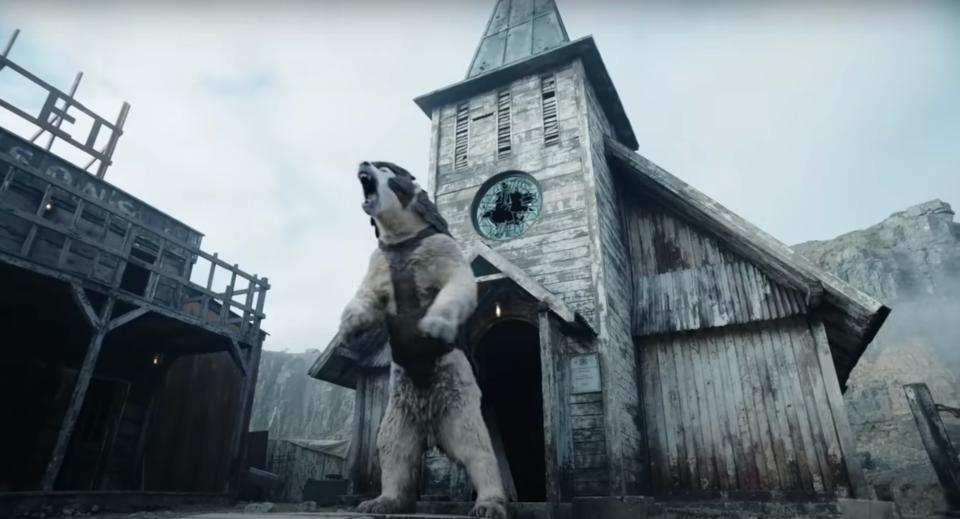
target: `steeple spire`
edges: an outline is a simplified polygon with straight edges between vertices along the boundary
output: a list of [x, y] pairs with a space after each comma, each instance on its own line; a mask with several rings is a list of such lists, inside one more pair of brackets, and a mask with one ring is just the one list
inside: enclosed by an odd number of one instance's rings
[[560, 46], [570, 41], [554, 0], [497, 0], [495, 8], [484, 33], [467, 74], [468, 79], [508, 64], [522, 60]]

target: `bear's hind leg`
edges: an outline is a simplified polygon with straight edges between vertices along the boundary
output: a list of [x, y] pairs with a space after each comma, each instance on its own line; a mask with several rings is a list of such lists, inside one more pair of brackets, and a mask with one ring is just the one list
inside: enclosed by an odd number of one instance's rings
[[477, 492], [477, 501], [470, 515], [481, 517], [506, 519], [506, 500], [498, 465], [488, 430], [481, 414], [481, 394], [465, 357], [458, 350], [451, 354], [452, 366], [447, 365], [456, 373], [457, 382], [444, 390], [448, 391], [453, 390], [461, 394], [450, 396], [449, 400], [458, 403], [447, 408], [436, 426], [437, 440], [443, 450], [452, 458], [464, 464]]
[[412, 513], [415, 509], [420, 464], [425, 441], [423, 428], [416, 424], [408, 409], [394, 405], [392, 397], [378, 432], [377, 443], [381, 468], [381, 495], [374, 499], [362, 502], [357, 508], [358, 513]]

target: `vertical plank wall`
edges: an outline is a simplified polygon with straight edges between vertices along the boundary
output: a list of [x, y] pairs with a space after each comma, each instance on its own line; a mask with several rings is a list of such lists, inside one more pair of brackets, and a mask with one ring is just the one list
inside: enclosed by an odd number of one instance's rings
[[627, 227], [634, 277], [633, 332], [635, 336], [653, 335], [677, 331], [692, 330], [780, 318], [805, 313], [807, 309], [803, 295], [794, 289], [777, 284], [753, 265], [729, 251], [719, 242], [636, 193], [627, 196]]
[[380, 424], [385, 412], [389, 394], [389, 368], [364, 368], [357, 378], [355, 413], [351, 447], [348, 455], [347, 466], [353, 487], [352, 492], [357, 495], [372, 496], [379, 494], [380, 488], [380, 468], [376, 443], [376, 439]]
[[792, 318], [639, 339], [646, 420], [651, 458], [651, 477], [657, 495], [691, 495], [729, 493], [781, 492], [794, 495], [846, 493], [849, 485], [811, 328], [804, 317]]

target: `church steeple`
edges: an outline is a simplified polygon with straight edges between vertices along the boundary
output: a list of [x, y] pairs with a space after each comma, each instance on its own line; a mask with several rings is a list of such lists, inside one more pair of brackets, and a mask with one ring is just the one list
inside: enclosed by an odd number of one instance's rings
[[522, 60], [560, 46], [570, 41], [554, 0], [497, 0], [496, 5], [467, 73], [467, 79], [477, 76], [502, 66]]

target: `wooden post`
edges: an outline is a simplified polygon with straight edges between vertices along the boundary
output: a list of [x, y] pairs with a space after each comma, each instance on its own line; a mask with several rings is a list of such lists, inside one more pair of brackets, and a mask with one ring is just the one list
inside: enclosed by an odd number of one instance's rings
[[960, 455], [948, 436], [929, 389], [925, 383], [904, 385], [904, 391], [919, 431], [922, 441], [943, 489], [945, 499], [952, 510], [960, 510]]
[[554, 517], [558, 517], [560, 503], [569, 500], [572, 496], [572, 487], [569, 471], [569, 456], [572, 450], [570, 443], [567, 409], [567, 395], [563, 373], [563, 363], [560, 346], [560, 333], [556, 322], [545, 307], [538, 312], [538, 329], [540, 341], [540, 351], [542, 384], [546, 474], [545, 480], [547, 501], [550, 503]]
[[228, 479], [228, 487], [226, 491], [234, 496], [238, 495], [245, 468], [244, 464], [246, 452], [245, 445], [246, 434], [250, 419], [256, 386], [256, 379], [258, 374], [262, 347], [262, 342], [259, 337], [249, 348], [247, 356], [246, 369], [239, 367], [244, 376], [234, 429], [231, 457], [233, 464], [231, 468], [232, 477]]
[[830, 347], [823, 323], [818, 319], [812, 319], [809, 326], [814, 338], [816, 353], [834, 424], [847, 473], [854, 497], [860, 499], [877, 499], [873, 488], [867, 482], [855, 449], [855, 443], [840, 388], [839, 381], [830, 351]]
[[104, 338], [108, 332], [108, 321], [114, 305], [114, 300], [111, 296], [106, 302], [97, 321], [89, 323], [94, 327], [94, 333], [91, 339], [74, 387], [70, 402], [61, 424], [56, 443], [47, 466], [42, 485], [43, 491], [52, 491], [61, 469], [77, 419], [84, 403], [86, 393], [96, 365]]

